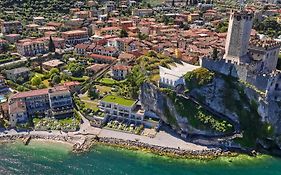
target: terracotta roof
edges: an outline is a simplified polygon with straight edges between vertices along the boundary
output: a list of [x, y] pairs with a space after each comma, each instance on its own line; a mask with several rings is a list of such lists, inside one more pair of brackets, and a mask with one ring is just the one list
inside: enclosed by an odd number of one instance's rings
[[112, 61], [116, 59], [116, 58], [110, 56], [106, 56], [97, 54], [91, 54], [90, 57], [95, 59], [99, 59]]
[[129, 70], [131, 67], [130, 66], [120, 65], [116, 65], [112, 67], [112, 70]]
[[106, 27], [102, 28], [99, 30], [104, 31], [117, 30], [121, 30], [121, 28], [119, 27]]
[[81, 43], [83, 44], [79, 44], [75, 46], [75, 48], [80, 49], [85, 49], [86, 50], [90, 45], [91, 44], [87, 44]]
[[17, 93], [11, 96], [12, 99], [26, 98], [27, 97], [36, 96], [47, 95], [48, 93], [48, 89], [40, 89], [38, 90], [34, 90], [30, 91], [22, 92]]
[[9, 110], [10, 114], [25, 112], [26, 112], [26, 107], [25, 103], [19, 100], [17, 100], [13, 102], [9, 105]]
[[129, 60], [134, 58], [136, 57], [132, 54], [126, 53], [121, 53], [118, 58], [120, 59]]
[[97, 72], [104, 68], [105, 67], [109, 65], [107, 64], [94, 64], [86, 68], [88, 70], [92, 70]]
[[62, 24], [63, 23], [55, 22], [49, 22], [45, 25], [49, 26], [60, 27]]
[[74, 30], [70, 31], [62, 32], [62, 34], [70, 35], [75, 34], [88, 34], [87, 31], [81, 30]]
[[82, 84], [77, 81], [70, 81], [72, 82], [67, 82], [63, 83], [63, 86], [67, 87], [77, 85], [78, 85]]
[[7, 43], [7, 41], [2, 39], [0, 39], [0, 43]]
[[110, 51], [113, 52], [118, 51], [115, 47], [104, 47], [105, 52], [106, 51]]

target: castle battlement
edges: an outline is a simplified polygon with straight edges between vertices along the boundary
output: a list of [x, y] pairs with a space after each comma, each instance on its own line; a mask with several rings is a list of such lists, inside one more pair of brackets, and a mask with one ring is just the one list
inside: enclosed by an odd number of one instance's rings
[[264, 40], [254, 39], [250, 41], [250, 47], [257, 49], [260, 49], [261, 51], [263, 50], [267, 51], [265, 50], [270, 50], [274, 49], [279, 48], [281, 47], [281, 43], [273, 40]]
[[243, 19], [244, 20], [252, 20], [254, 16], [254, 14], [252, 12], [246, 11], [245, 10], [241, 11], [232, 10], [231, 13], [231, 17], [239, 21]]

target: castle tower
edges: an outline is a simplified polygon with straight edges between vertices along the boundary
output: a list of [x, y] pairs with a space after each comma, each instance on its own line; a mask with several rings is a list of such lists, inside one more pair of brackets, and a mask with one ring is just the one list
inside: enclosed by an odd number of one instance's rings
[[253, 21], [253, 13], [251, 13], [244, 11], [231, 11], [226, 41], [225, 48], [225, 52], [224, 59], [228, 61], [230, 61], [234, 63], [246, 62], [247, 58], [250, 37]]

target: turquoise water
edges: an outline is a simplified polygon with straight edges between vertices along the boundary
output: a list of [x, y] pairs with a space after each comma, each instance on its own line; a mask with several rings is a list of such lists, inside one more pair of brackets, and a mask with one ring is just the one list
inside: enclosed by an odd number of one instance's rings
[[70, 153], [70, 147], [62, 144], [37, 142], [32, 141], [29, 146], [24, 146], [20, 144], [16, 144], [0, 145], [0, 175], [85, 175], [281, 175], [281, 160], [267, 156], [261, 156], [257, 158], [253, 158], [246, 156], [241, 156], [233, 158], [222, 158], [211, 161], [187, 160], [172, 159], [166, 157], [162, 157], [146, 153], [125, 150], [108, 147], [97, 147], [90, 152], [89, 153], [77, 154]]

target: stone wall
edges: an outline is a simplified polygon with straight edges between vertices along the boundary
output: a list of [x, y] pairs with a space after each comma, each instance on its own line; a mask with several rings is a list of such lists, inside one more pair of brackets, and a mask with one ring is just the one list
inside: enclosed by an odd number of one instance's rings
[[233, 64], [229, 62], [227, 62], [223, 59], [216, 60], [206, 57], [202, 57], [204, 58], [200, 58], [200, 63], [201, 67], [203, 67], [209, 69], [209, 70], [221, 73], [225, 75], [234, 77], [246, 82], [254, 86], [258, 89], [265, 92], [267, 89], [268, 85], [270, 81], [270, 75], [266, 75], [251, 73], [251, 69], [248, 65], [244, 64], [236, 65], [238, 64]]

